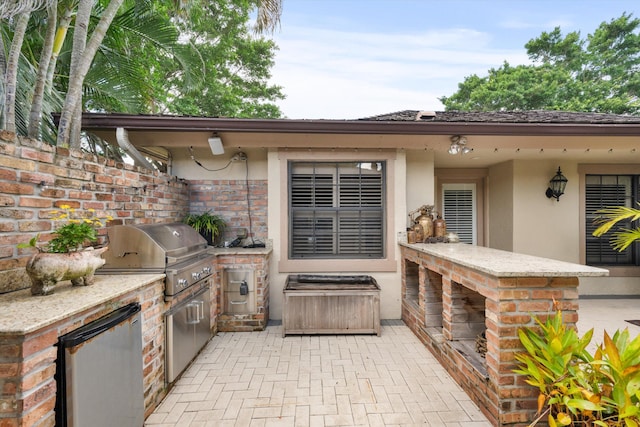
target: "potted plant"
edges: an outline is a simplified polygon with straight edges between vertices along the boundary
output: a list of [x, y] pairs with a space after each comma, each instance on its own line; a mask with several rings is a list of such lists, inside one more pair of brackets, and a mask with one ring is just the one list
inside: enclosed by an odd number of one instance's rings
[[[43, 244], [38, 244], [39, 234], [26, 243], [17, 245], [21, 248], [34, 248], [38, 251], [28, 261], [25, 268], [32, 282], [31, 291], [32, 295], [45, 295], [53, 293], [55, 286], [59, 281], [70, 280], [73, 285], [93, 285], [95, 270], [104, 265], [105, 261], [99, 256], [106, 251], [107, 247], [97, 249], [85, 246], [97, 240], [97, 228], [104, 225], [101, 219], [94, 217], [93, 210], [89, 210], [89, 216], [76, 213], [75, 209], [67, 205], [60, 205], [61, 211], [54, 211], [59, 216], [52, 218], [57, 221], [64, 221], [64, 224], [56, 228], [53, 239]], [[108, 216], [106, 220], [112, 220]]]
[[226, 222], [221, 216], [211, 213], [211, 210], [203, 213], [190, 213], [184, 218], [183, 222], [192, 227], [202, 235], [207, 241], [210, 246], [221, 246], [218, 241], [222, 236], [223, 231], [226, 226]]

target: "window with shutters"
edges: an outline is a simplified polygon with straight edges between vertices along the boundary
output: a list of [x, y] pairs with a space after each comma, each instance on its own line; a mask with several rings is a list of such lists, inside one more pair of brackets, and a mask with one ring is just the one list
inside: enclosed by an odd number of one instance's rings
[[461, 242], [476, 244], [476, 210], [476, 184], [450, 183], [451, 184], [442, 183], [442, 213], [443, 217], [446, 221], [447, 231], [451, 231], [457, 233]]
[[586, 263], [592, 265], [639, 265], [636, 245], [632, 245], [623, 252], [618, 252], [612, 248], [609, 241], [611, 232], [624, 228], [633, 228], [638, 227], [629, 221], [622, 221], [607, 234], [599, 238], [592, 235], [596, 227], [593, 222], [598, 215], [596, 212], [600, 209], [607, 207], [618, 206], [637, 207], [640, 200], [639, 193], [639, 187], [640, 176], [630, 175], [586, 175], [585, 180], [586, 246]]
[[375, 259], [384, 257], [385, 163], [380, 161], [366, 162], [304, 162], [290, 161], [288, 165], [289, 189], [289, 257], [293, 259], [311, 259], [330, 258], [359, 259], [366, 258]]

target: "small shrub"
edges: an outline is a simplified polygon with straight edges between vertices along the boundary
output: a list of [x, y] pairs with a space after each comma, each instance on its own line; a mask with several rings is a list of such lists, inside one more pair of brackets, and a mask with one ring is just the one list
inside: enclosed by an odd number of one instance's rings
[[558, 310], [544, 322], [536, 317], [537, 328], [522, 328], [518, 334], [526, 352], [515, 356], [520, 365], [514, 372], [526, 376], [526, 382], [539, 390], [538, 401], [538, 417], [529, 425], [534, 426], [545, 417], [550, 426], [613, 426], [640, 427], [640, 335], [631, 341], [628, 329], [618, 331], [611, 337], [605, 332], [603, 341], [592, 356], [586, 349], [592, 339], [593, 328], [580, 338], [574, 329], [569, 328], [562, 322], [562, 312]]

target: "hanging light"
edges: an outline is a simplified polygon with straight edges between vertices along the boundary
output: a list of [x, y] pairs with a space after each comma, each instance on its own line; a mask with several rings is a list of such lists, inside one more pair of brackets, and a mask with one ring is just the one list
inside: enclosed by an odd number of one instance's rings
[[466, 137], [459, 135], [454, 135], [450, 137], [451, 144], [447, 152], [452, 155], [461, 154], [467, 154], [472, 152], [474, 149], [467, 146], [466, 147], [467, 141]]
[[558, 202], [561, 195], [563, 195], [568, 181], [566, 177], [562, 173], [560, 167], [559, 167], [557, 172], [555, 176], [550, 180], [548, 188], [545, 193], [548, 198], [554, 197]]

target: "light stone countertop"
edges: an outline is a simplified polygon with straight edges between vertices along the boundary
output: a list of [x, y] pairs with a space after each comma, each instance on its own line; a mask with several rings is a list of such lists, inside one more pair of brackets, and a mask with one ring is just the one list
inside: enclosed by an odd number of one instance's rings
[[263, 248], [255, 248], [233, 247], [222, 248], [220, 247], [209, 247], [208, 253], [212, 254], [216, 256], [235, 255], [264, 255], [268, 254], [272, 251], [272, 247], [269, 243]]
[[56, 287], [53, 294], [44, 296], [32, 296], [29, 288], [0, 295], [0, 335], [23, 335], [37, 330], [91, 308], [164, 278], [165, 274], [122, 274], [120, 275], [96, 275], [94, 284], [89, 286], [72, 286], [70, 281], [60, 282]]
[[595, 277], [608, 276], [609, 270], [534, 256], [516, 253], [484, 247], [462, 243], [423, 243], [409, 244], [405, 242], [399, 242], [400, 245], [446, 260], [495, 277]]

